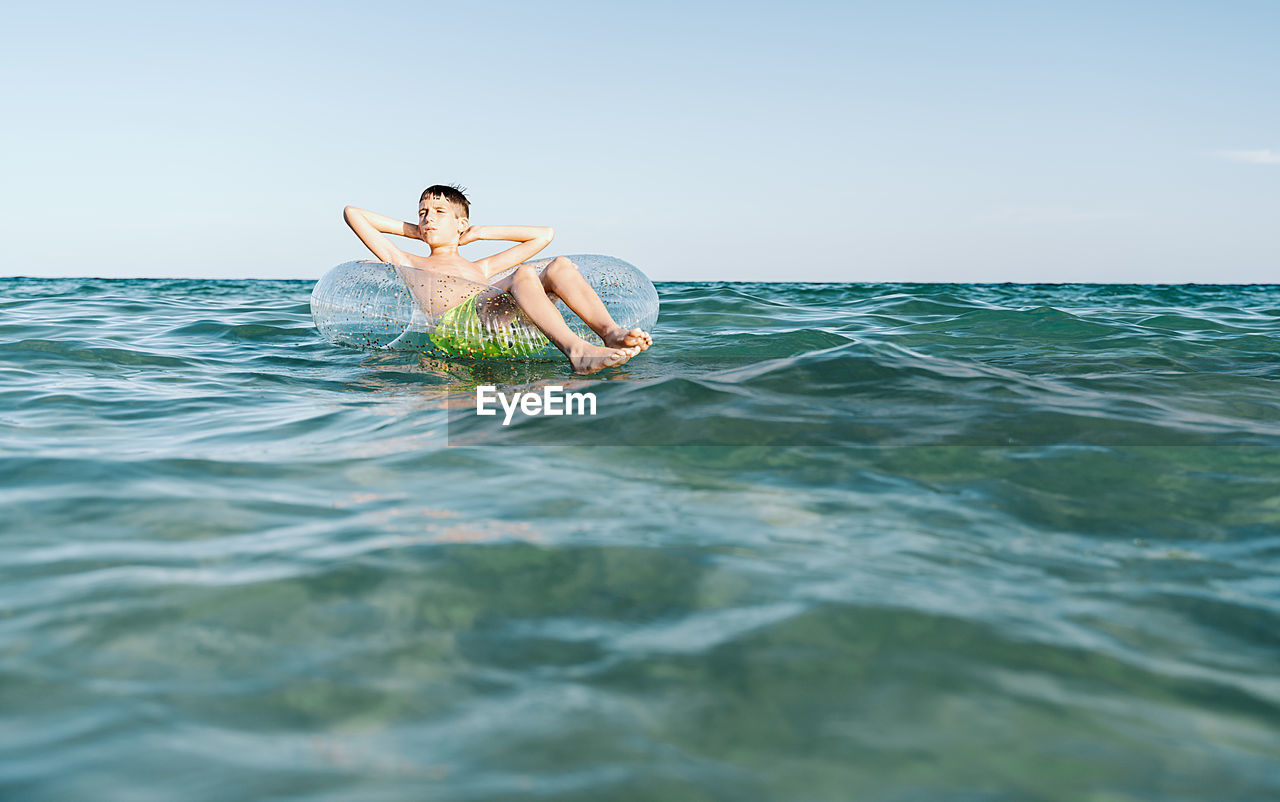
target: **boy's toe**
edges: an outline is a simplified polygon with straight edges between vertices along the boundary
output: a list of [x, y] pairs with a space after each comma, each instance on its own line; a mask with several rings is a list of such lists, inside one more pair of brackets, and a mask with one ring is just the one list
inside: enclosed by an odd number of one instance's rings
[[640, 349], [633, 347], [619, 349], [609, 356], [605, 363], [610, 367], [617, 366], [623, 364], [638, 353]]

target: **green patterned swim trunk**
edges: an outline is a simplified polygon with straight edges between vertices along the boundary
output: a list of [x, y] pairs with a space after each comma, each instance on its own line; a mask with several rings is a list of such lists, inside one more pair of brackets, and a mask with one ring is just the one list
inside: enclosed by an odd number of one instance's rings
[[536, 339], [530, 339], [508, 325], [485, 324], [481, 319], [477, 304], [478, 294], [472, 296], [444, 313], [430, 335], [433, 344], [450, 356], [481, 358], [490, 357], [505, 358], [529, 356], [543, 349], [549, 341], [538, 332]]

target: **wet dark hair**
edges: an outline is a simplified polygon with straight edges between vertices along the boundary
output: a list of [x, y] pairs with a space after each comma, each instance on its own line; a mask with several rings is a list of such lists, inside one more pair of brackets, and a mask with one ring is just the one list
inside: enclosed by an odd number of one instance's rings
[[469, 201], [464, 194], [463, 188], [452, 185], [437, 184], [426, 188], [420, 197], [420, 203], [427, 198], [442, 198], [454, 206], [456, 210], [461, 208], [461, 217], [469, 217]]

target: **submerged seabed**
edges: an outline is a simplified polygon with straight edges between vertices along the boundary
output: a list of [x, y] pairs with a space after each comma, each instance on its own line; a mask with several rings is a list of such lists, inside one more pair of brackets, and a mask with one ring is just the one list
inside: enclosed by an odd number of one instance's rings
[[[578, 384], [561, 363], [444, 365], [410, 355], [348, 351], [320, 341], [309, 323], [307, 282], [0, 280], [0, 799], [352, 800], [547, 798], [561, 800], [1160, 800], [1280, 798], [1280, 287], [1268, 286], [664, 284], [655, 348], [622, 369]], [[598, 418], [494, 429], [465, 414], [474, 386], [486, 382], [535, 388], [552, 381], [598, 392]]]

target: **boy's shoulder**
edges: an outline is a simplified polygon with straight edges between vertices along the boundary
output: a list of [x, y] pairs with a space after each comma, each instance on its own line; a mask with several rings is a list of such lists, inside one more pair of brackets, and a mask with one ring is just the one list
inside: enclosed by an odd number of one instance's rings
[[406, 251], [403, 252], [407, 266], [424, 270], [432, 270], [435, 266], [429, 257], [420, 256]]

